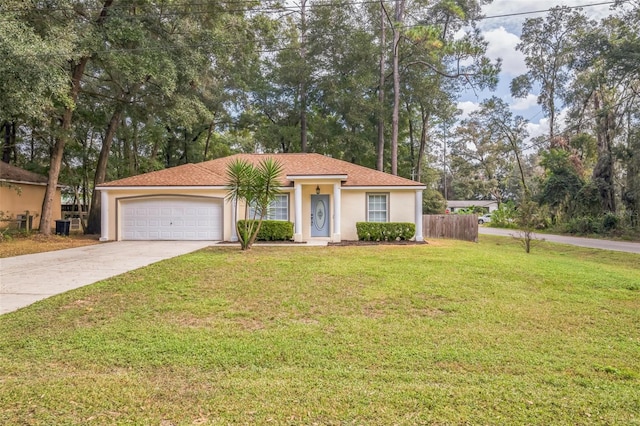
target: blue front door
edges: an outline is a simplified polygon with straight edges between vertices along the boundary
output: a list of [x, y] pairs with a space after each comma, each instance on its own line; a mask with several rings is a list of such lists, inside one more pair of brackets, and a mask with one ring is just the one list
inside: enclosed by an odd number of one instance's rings
[[311, 195], [311, 237], [329, 237], [330, 229], [330, 218], [329, 199], [329, 195]]

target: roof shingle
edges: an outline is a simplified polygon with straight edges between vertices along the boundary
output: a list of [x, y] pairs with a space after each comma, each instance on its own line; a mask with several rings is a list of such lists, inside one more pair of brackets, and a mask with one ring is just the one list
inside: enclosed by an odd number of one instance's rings
[[275, 159], [283, 166], [283, 173], [280, 179], [284, 186], [292, 186], [293, 182], [287, 179], [286, 176], [316, 176], [347, 175], [347, 179], [342, 185], [347, 187], [372, 186], [422, 186], [421, 183], [322, 155], [311, 153], [296, 153], [292, 154], [238, 154], [197, 164], [188, 164], [105, 183], [99, 186], [104, 187], [142, 186], [146, 187], [163, 186], [226, 186], [226, 169], [228, 164], [236, 159], [243, 159], [253, 164], [257, 164], [264, 159], [270, 157]]
[[4, 162], [0, 160], [0, 180], [10, 181], [15, 182], [22, 182], [29, 183], [46, 184], [48, 181], [48, 177], [32, 172], [23, 169]]

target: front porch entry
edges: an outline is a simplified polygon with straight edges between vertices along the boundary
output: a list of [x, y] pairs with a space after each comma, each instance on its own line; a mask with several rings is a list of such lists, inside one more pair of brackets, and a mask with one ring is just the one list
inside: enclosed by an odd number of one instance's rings
[[312, 238], [327, 239], [334, 242], [341, 242], [341, 207], [342, 183], [347, 179], [347, 175], [327, 175], [319, 176], [297, 175], [287, 175], [287, 179], [294, 182], [293, 200], [294, 206], [294, 242], [302, 242]]
[[310, 219], [311, 229], [310, 233], [311, 237], [330, 237], [330, 214], [329, 195], [311, 195], [311, 214]]

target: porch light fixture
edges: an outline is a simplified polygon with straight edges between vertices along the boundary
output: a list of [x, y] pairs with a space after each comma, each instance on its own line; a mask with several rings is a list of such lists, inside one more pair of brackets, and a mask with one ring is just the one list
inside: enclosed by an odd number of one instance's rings
[[316, 193], [316, 195], [319, 195], [320, 193], [320, 189], [318, 184], [315, 191]]

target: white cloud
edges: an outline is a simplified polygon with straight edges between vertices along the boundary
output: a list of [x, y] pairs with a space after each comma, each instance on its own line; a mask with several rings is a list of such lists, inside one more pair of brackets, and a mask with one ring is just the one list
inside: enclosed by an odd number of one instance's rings
[[490, 4], [483, 6], [482, 11], [487, 18], [480, 21], [479, 25], [481, 29], [486, 31], [490, 29], [502, 26], [506, 28], [511, 32], [519, 35], [524, 21], [529, 18], [544, 18], [549, 9], [562, 5], [570, 7], [582, 7], [582, 13], [586, 15], [589, 19], [599, 20], [611, 14], [610, 4], [606, 3], [602, 4], [597, 4], [592, 0], [566, 0], [562, 2], [558, 0], [493, 0]]
[[533, 139], [534, 138], [548, 134], [548, 121], [545, 117], [545, 119], [541, 119], [538, 123], [528, 123], [526, 127], [527, 131], [529, 134], [529, 138]]
[[[520, 0], [516, 1], [510, 0], [494, 0], [494, 1], [483, 7], [483, 12], [488, 16], [502, 15], [514, 13], [518, 13], [548, 9], [557, 5], [557, 0]], [[575, 5], [576, 5], [582, 2], [579, 0], [575, 0]], [[503, 20], [507, 18], [499, 18]], [[583, 1], [585, 4], [587, 1]]]
[[[549, 119], [545, 117], [539, 120], [538, 123], [531, 122], [527, 124], [527, 129], [530, 138], [534, 138], [540, 136], [547, 136], [549, 133]], [[563, 129], [565, 125], [565, 121], [567, 117], [568, 113], [568, 109], [562, 109], [556, 117], [556, 123], [559, 128]]]
[[537, 95], [529, 93], [526, 98], [516, 98], [512, 101], [510, 105], [512, 110], [517, 111], [523, 111], [533, 107], [537, 107]]
[[461, 120], [468, 118], [469, 114], [474, 111], [479, 109], [479, 103], [468, 101], [462, 101], [457, 103], [457, 108], [463, 111], [459, 118]]
[[[478, 109], [481, 100], [494, 95], [506, 101], [515, 115], [521, 115], [528, 119], [538, 119], [538, 122], [531, 122], [526, 126], [531, 138], [548, 134], [548, 119], [543, 117], [540, 107], [537, 103], [537, 95], [529, 93], [526, 98], [519, 99], [510, 97], [509, 83], [513, 78], [527, 72], [523, 54], [514, 48], [519, 42], [523, 23], [529, 18], [546, 18], [548, 9], [558, 6], [560, 2], [556, 0], [493, 0], [490, 4], [483, 6], [482, 10], [484, 15], [491, 18], [480, 20], [478, 25], [485, 39], [488, 43], [487, 56], [493, 60], [502, 58], [502, 69], [499, 76], [500, 80], [497, 89], [493, 92], [486, 91], [479, 94], [470, 91], [463, 96], [464, 101], [458, 102], [457, 107], [464, 112], [459, 119], [465, 119], [473, 111]], [[604, 17], [612, 14], [608, 4], [604, 4], [591, 7], [584, 7], [581, 11], [590, 19], [599, 20]], [[593, 0], [566, 0], [562, 3], [569, 7], [593, 5]], [[562, 111], [559, 115], [557, 123], [561, 129], [564, 125], [566, 111]], [[496, 16], [514, 14], [513, 16]], [[537, 11], [541, 13], [527, 13]]]
[[515, 77], [526, 72], [526, 66], [524, 60], [524, 55], [515, 49], [520, 40], [518, 36], [507, 31], [503, 26], [484, 32], [484, 37], [488, 43], [487, 56], [493, 60], [500, 58], [502, 59], [502, 73], [510, 75]]

